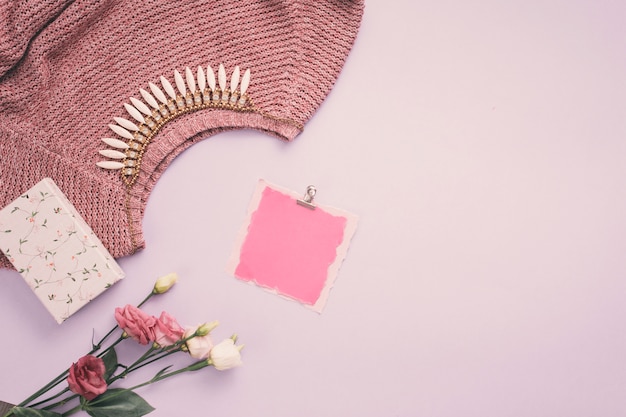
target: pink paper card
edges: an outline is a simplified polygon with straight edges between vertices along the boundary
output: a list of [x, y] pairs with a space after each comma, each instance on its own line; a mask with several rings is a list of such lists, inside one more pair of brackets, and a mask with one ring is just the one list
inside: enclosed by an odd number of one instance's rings
[[323, 308], [342, 262], [346, 255], [350, 241], [356, 229], [358, 217], [343, 210], [317, 204], [315, 210], [296, 203], [302, 196], [269, 183], [263, 180], [259, 180], [250, 205], [247, 219], [243, 227], [227, 268], [236, 278], [253, 283], [270, 291], [297, 301], [319, 313]]

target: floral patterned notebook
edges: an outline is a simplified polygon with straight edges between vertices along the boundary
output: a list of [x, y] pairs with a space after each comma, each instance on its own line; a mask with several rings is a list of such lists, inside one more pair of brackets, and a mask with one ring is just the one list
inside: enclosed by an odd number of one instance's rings
[[50, 178], [45, 178], [0, 211], [0, 248], [59, 324], [124, 276], [122, 270], [63, 193]]

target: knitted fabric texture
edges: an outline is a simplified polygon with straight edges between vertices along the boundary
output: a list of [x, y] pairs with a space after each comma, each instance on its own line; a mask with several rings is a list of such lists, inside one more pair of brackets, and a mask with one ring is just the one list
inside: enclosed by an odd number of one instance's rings
[[[141, 1], [119, 0], [24, 0], [0, 3], [0, 207], [4, 207], [43, 178], [51, 177], [70, 200], [115, 258], [128, 255], [145, 246], [141, 223], [149, 194], [159, 177], [178, 154], [198, 141], [225, 130], [244, 128], [257, 129], [287, 141], [297, 136], [331, 89], [354, 42], [363, 13], [363, 0], [211, 0], [159, 0]], [[118, 171], [106, 170], [95, 165], [104, 158], [97, 152], [106, 147], [100, 139], [114, 136], [108, 126], [115, 116], [129, 118], [123, 106], [132, 96], [141, 99], [139, 92], [164, 76], [173, 82], [173, 72], [210, 66], [217, 68], [222, 63], [230, 75], [236, 66], [252, 71], [247, 95], [254, 101], [254, 111], [240, 112], [225, 108], [209, 108], [183, 114], [163, 125], [144, 152], [140, 171], [133, 185], [128, 188]], [[0, 254], [0, 267], [11, 268], [9, 261]]]

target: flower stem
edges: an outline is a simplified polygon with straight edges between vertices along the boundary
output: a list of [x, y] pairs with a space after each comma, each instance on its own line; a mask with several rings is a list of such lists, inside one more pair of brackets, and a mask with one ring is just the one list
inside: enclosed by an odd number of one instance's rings
[[16, 406], [22, 407], [26, 406], [31, 402], [50, 390], [63, 381], [69, 372], [69, 370], [66, 370], [60, 374], [55, 378], [36, 392], [26, 399]]
[[160, 355], [156, 354], [146, 358], [147, 359], [151, 359], [140, 364], [136, 364], [138, 365], [133, 367], [132, 368], [131, 370], [129, 366], [128, 373], [137, 370], [152, 363], [164, 358], [172, 354], [180, 351], [180, 349], [178, 350], [174, 350], [165, 352]]
[[[129, 391], [133, 391], [137, 389], [168, 378], [185, 372], [196, 371], [211, 365], [207, 360], [201, 360], [190, 365], [186, 367], [168, 373], [164, 373], [160, 374], [145, 382], [134, 386], [130, 388], [124, 389], [124, 392]], [[80, 406], [69, 411], [62, 416], [65, 416], [80, 410]], [[97, 404], [100, 400], [96, 398], [89, 403], [91, 404]], [[115, 394], [106, 397], [107, 401], [109, 401], [116, 396]], [[122, 391], [120, 391], [117, 395], [121, 395]]]
[[[121, 336], [103, 351], [98, 354], [97, 356], [101, 358], [102, 357], [105, 355], [113, 348], [122, 341], [126, 339], [126, 337], [122, 336]], [[91, 352], [90, 354], [94, 353], [95, 352]]]
[[59, 397], [69, 391], [69, 387], [66, 387], [66, 388], [54, 395], [46, 399], [40, 401], [36, 403], [30, 405], [30, 407], [34, 408], [43, 404]]
[[107, 385], [110, 385], [117, 380], [125, 377], [131, 372], [143, 366], [142, 363], [153, 356], [156, 349], [154, 346], [151, 346], [142, 356], [133, 363], [124, 369], [120, 374], [113, 376], [107, 381]]
[[115, 325], [97, 344], [95, 344], [90, 352], [88, 352], [88, 354], [92, 354], [99, 350], [104, 342], [119, 326]]
[[160, 375], [156, 376], [148, 381], [134, 386], [128, 389], [130, 390], [134, 390], [141, 387], [160, 381], [179, 374], [186, 372], [199, 370], [205, 367], [210, 366], [207, 360], [201, 360], [190, 365], [186, 367], [168, 373], [164, 373]]
[[81, 406], [80, 404], [75, 407], [60, 415], [64, 416], [68, 416], [77, 412], [81, 410], [82, 408], [82, 404]]
[[80, 396], [78, 394], [74, 394], [64, 399], [52, 404], [51, 404], [41, 408], [44, 410], [51, 410], [59, 406], [61, 406], [76, 398]]
[[155, 293], [156, 292], [152, 291], [144, 298], [144, 300], [137, 305], [137, 308], [141, 308], [151, 297], [155, 295]]

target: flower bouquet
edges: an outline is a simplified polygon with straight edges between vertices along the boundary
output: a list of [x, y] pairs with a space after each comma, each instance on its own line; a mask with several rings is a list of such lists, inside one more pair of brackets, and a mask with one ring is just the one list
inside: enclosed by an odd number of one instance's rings
[[[216, 345], [212, 343], [210, 332], [218, 325], [217, 321], [183, 329], [174, 318], [165, 311], [157, 318], [146, 313], [140, 309], [152, 296], [165, 293], [178, 281], [177, 274], [170, 274], [158, 279], [149, 295], [137, 306], [128, 305], [115, 310], [116, 325], [98, 343], [92, 344], [92, 350], [39, 390], [6, 413], [3, 417], [54, 417], [67, 416], [83, 410], [92, 417], [143, 416], [155, 409], [134, 391], [144, 386], [187, 372], [192, 372], [211, 366], [218, 370], [225, 370], [241, 365], [241, 345], [236, 345], [237, 336], [233, 336]], [[112, 387], [117, 381], [146, 366], [157, 362], [177, 352], [185, 352], [196, 361], [184, 367], [174, 369], [170, 366], [162, 367], [151, 379], [128, 388]], [[146, 351], [133, 362], [127, 365], [119, 363], [115, 347], [127, 338], [147, 347]], [[118, 338], [105, 346], [106, 341], [117, 332]]]

